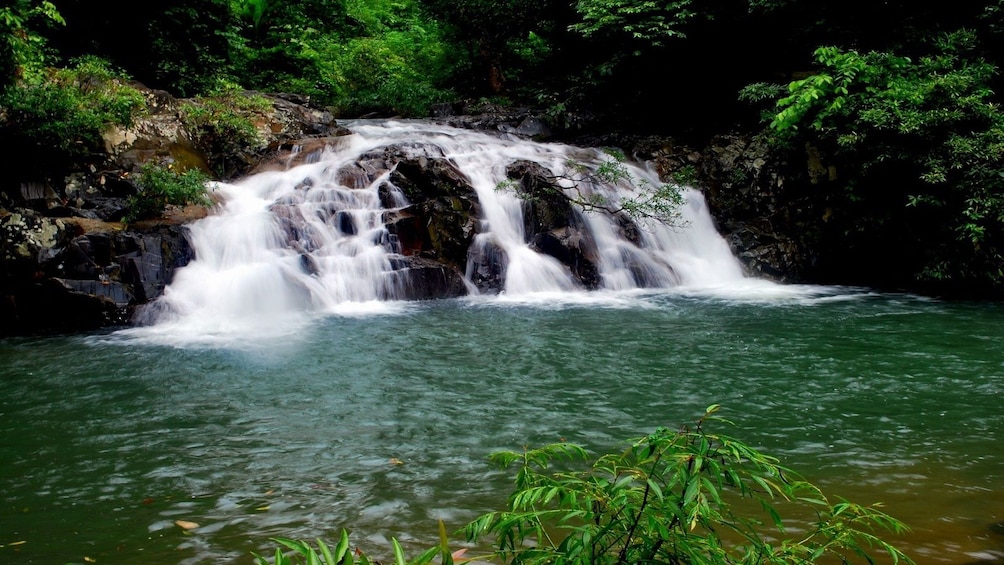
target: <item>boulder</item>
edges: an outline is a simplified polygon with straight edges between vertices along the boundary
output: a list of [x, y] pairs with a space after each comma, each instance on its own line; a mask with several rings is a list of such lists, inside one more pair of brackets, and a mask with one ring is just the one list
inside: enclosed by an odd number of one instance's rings
[[598, 251], [588, 228], [577, 209], [557, 185], [553, 174], [537, 163], [526, 161], [518, 161], [507, 167], [507, 176], [514, 184], [514, 190], [523, 200], [524, 232], [527, 243], [538, 252], [552, 256], [566, 266], [583, 287], [589, 289], [597, 288], [601, 284], [597, 265]]
[[451, 162], [441, 158], [420, 156], [399, 161], [387, 182], [405, 196], [410, 204], [386, 219], [388, 230], [396, 236], [403, 255], [419, 255], [440, 261], [462, 272], [466, 268], [468, 251], [478, 227], [480, 208], [475, 191], [466, 177]]
[[[167, 93], [135, 85], [146, 99], [146, 108], [129, 127], [109, 127], [103, 134], [101, 151], [45, 179], [32, 172], [11, 170], [0, 192], [0, 335], [88, 329], [127, 322], [136, 307], [156, 299], [173, 277], [174, 270], [192, 260], [192, 250], [186, 238], [184, 224], [204, 216], [208, 210], [199, 206], [169, 208], [163, 217], [126, 225], [120, 223], [128, 209], [128, 198], [138, 193], [134, 179], [145, 163], [152, 162], [185, 170], [222, 171], [226, 176], [241, 176], [268, 163], [289, 165], [293, 155], [302, 160], [334, 143], [349, 131], [339, 127], [329, 112], [309, 106], [291, 96], [266, 96], [270, 108], [246, 112], [244, 117], [254, 125], [260, 142], [250, 146], [206, 144], [183, 118], [182, 105], [205, 104], [205, 99], [178, 100]], [[296, 239], [309, 247], [310, 234], [295, 234]], [[344, 220], [342, 229], [352, 229]]]
[[9, 214], [0, 221], [0, 229], [5, 237], [3, 251], [6, 270], [0, 285], [4, 299], [0, 308], [3, 314], [0, 335], [91, 329], [127, 322], [136, 307], [159, 296], [177, 269], [192, 260], [192, 253], [181, 224], [146, 225], [142, 231], [124, 230], [121, 224], [75, 218], [53, 219], [41, 217], [31, 210], [22, 214]]

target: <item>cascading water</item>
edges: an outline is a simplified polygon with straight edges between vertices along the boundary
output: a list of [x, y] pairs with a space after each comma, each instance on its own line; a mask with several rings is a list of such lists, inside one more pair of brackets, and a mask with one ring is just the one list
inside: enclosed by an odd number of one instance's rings
[[[583, 284], [564, 263], [530, 243], [525, 232], [524, 202], [512, 191], [498, 189], [513, 162], [536, 162], [570, 190], [594, 191], [613, 206], [643, 186], [661, 184], [655, 173], [639, 165], [624, 163], [634, 182], [572, 188], [573, 167], [596, 167], [604, 158], [602, 151], [528, 141], [421, 122], [360, 122], [351, 124], [352, 135], [336, 139], [324, 149], [293, 157], [298, 164], [285, 170], [260, 173], [232, 184], [218, 183], [212, 188], [220, 203], [214, 214], [189, 226], [195, 260], [177, 272], [174, 281], [144, 315], [153, 328], [187, 327], [187, 331], [206, 335], [287, 332], [313, 315], [391, 309], [395, 300], [406, 298], [400, 243], [386, 225], [387, 217], [410, 203], [390, 179], [394, 164], [358, 166], [359, 159], [382, 148], [394, 147], [398, 154], [420, 159], [443, 158], [456, 167], [474, 189], [480, 212], [463, 273], [468, 293], [478, 294], [472, 275], [489, 254], [500, 262], [501, 292], [508, 297], [584, 290]], [[671, 226], [638, 220], [634, 238], [625, 238], [623, 227], [612, 215], [598, 211], [576, 212], [590, 239], [597, 278], [595, 288], [616, 291], [643, 288], [708, 288], [748, 284], [740, 265], [714, 227], [701, 194], [686, 188], [678, 222]]]

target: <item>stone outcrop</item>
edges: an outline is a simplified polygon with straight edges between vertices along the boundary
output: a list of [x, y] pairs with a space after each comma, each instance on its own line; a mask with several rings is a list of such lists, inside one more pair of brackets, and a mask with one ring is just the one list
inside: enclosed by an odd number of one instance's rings
[[814, 259], [813, 248], [814, 226], [818, 224], [820, 212], [812, 207], [812, 200], [795, 188], [805, 184], [803, 179], [792, 179], [793, 171], [783, 156], [774, 153], [766, 144], [746, 135], [733, 134], [713, 137], [706, 146], [698, 150], [664, 138], [621, 141], [636, 158], [655, 162], [661, 177], [698, 188], [704, 194], [718, 230], [729, 243], [735, 255], [739, 258], [748, 274], [781, 282], [811, 282]]
[[[316, 161], [322, 152], [343, 143], [344, 131], [327, 112], [313, 108], [291, 95], [269, 98], [271, 110], [257, 110], [247, 117], [257, 127], [259, 143], [249, 146], [206, 145], [182, 118], [182, 102], [161, 91], [143, 90], [149, 110], [129, 128], [114, 128], [104, 132], [104, 152], [59, 178], [24, 178], [0, 192], [0, 335], [95, 328], [128, 322], [136, 307], [156, 299], [178, 269], [193, 258], [183, 225], [208, 213], [204, 207], [171, 209], [161, 218], [124, 225], [128, 198], [138, 192], [134, 179], [144, 163], [155, 162], [183, 169], [195, 168], [235, 176]], [[393, 252], [387, 295], [411, 300], [466, 295], [472, 283], [480, 293], [499, 293], [505, 280], [506, 252], [480, 234], [480, 203], [468, 178], [436, 150], [407, 143], [379, 148], [335, 172], [340, 184], [361, 189], [384, 177], [379, 193], [389, 234], [383, 244]], [[750, 274], [788, 282], [803, 282], [813, 263], [810, 226], [820, 214], [790, 188], [788, 168], [763, 143], [738, 135], [716, 137], [700, 151], [661, 138], [569, 140], [580, 144], [619, 146], [638, 159], [655, 161], [663, 179], [701, 187], [719, 228]], [[553, 173], [530, 161], [518, 161], [506, 169], [513, 190], [523, 198], [526, 244], [564, 264], [584, 289], [600, 285], [596, 245], [575, 206], [556, 189]], [[527, 138], [550, 138], [571, 131], [568, 124], [551, 125], [540, 115], [489, 108], [476, 115], [451, 115], [457, 108], [447, 108], [440, 119], [455, 126], [484, 129]], [[302, 247], [303, 269], [311, 273], [312, 234], [294, 207], [278, 202], [272, 207], [293, 243]], [[327, 221], [346, 234], [357, 230], [350, 217], [333, 209]], [[624, 238], [637, 241], [637, 227], [626, 217], [620, 219]], [[824, 168], [809, 169], [819, 175], [829, 174]]]
[[524, 232], [527, 241], [536, 251], [552, 256], [566, 266], [584, 288], [593, 289], [598, 288], [600, 281], [599, 272], [596, 264], [598, 260], [596, 245], [574, 206], [555, 183], [552, 173], [538, 164], [527, 161], [519, 161], [507, 167], [507, 177], [513, 181], [516, 192], [523, 198]]
[[206, 146], [183, 118], [182, 105], [204, 103], [199, 100], [177, 100], [166, 93], [139, 87], [146, 100], [146, 109], [130, 127], [111, 127], [103, 133], [103, 151], [65, 171], [58, 171], [46, 177], [19, 176], [17, 168], [11, 170], [0, 193], [0, 335], [8, 335], [89, 329], [129, 322], [135, 308], [158, 297], [177, 269], [193, 258], [183, 225], [208, 213], [204, 207], [170, 208], [163, 218], [124, 224], [129, 198], [137, 193], [135, 178], [144, 164], [151, 162], [181, 170], [225, 171], [228, 176], [242, 176], [307, 138], [332, 139], [348, 132], [337, 125], [330, 113], [298, 103], [290, 96], [266, 97], [272, 109], [258, 110], [245, 116], [257, 129], [258, 142], [250, 146], [234, 146], [222, 154], [217, 147]]

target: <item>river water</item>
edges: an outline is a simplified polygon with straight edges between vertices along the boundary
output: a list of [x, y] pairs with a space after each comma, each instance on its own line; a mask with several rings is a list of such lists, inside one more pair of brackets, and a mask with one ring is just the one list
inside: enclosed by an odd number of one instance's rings
[[[488, 467], [488, 453], [567, 438], [600, 451], [660, 426], [690, 421], [714, 402], [738, 425], [729, 432], [779, 457], [830, 492], [860, 502], [884, 501], [888, 512], [912, 525], [912, 533], [896, 540], [921, 563], [1001, 562], [1004, 537], [987, 529], [1004, 519], [1004, 349], [1004, 309], [999, 305], [952, 303], [848, 289], [800, 287], [787, 294], [749, 298], [681, 293], [584, 294], [540, 302], [470, 299], [404, 304], [382, 315], [328, 316], [275, 343], [183, 348], [143, 343], [122, 333], [0, 341], [3, 393], [0, 414], [0, 544], [3, 563], [171, 563], [249, 563], [251, 550], [268, 550], [268, 536], [333, 537], [344, 526], [372, 553], [387, 555], [391, 535], [416, 548], [434, 543], [438, 518], [453, 528], [503, 503], [510, 478]], [[174, 525], [178, 519], [201, 525], [189, 532]]]
[[[781, 459], [831, 494], [863, 503], [883, 502], [887, 511], [914, 528], [894, 541], [921, 563], [1004, 563], [1004, 304], [949, 302], [854, 288], [780, 285], [748, 279], [715, 230], [699, 193], [686, 188], [680, 225], [642, 227], [639, 242], [620, 240], [615, 222], [596, 213], [582, 219], [596, 241], [601, 290], [582, 291], [564, 266], [528, 245], [517, 198], [496, 188], [512, 160], [531, 160], [561, 175], [570, 158], [591, 167], [604, 158], [596, 151], [533, 143], [419, 123], [359, 124], [352, 136], [304, 165], [215, 187], [222, 202], [214, 214], [190, 227], [196, 259], [176, 276], [144, 326], [73, 336], [0, 340], [0, 563], [198, 564], [251, 562], [251, 551], [269, 552], [271, 536], [333, 539], [343, 527], [372, 555], [387, 558], [391, 536], [413, 551], [434, 544], [440, 519], [451, 529], [504, 504], [511, 478], [487, 465], [489, 453], [567, 439], [601, 453], [656, 428], [688, 423], [716, 402], [737, 427], [723, 430]], [[389, 173], [345, 187], [343, 171], [363, 154], [394, 143], [427, 156], [448, 158], [469, 178], [484, 211], [475, 244], [501, 248], [509, 259], [502, 295], [419, 302], [397, 302], [386, 278], [396, 251], [380, 222], [388, 202], [378, 194]], [[636, 186], [590, 187], [613, 203]], [[302, 221], [295, 231], [281, 229], [277, 211]], [[647, 168], [630, 163], [633, 178], [658, 183]]]

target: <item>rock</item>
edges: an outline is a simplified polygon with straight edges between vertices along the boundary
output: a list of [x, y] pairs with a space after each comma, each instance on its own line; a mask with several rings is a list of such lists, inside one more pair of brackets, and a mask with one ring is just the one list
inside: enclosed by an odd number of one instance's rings
[[551, 129], [544, 120], [538, 117], [528, 116], [521, 121], [519, 125], [515, 128], [515, 132], [519, 135], [539, 140], [545, 139], [551, 137]]
[[572, 274], [585, 289], [595, 289], [600, 286], [601, 280], [596, 263], [598, 259], [596, 246], [589, 232], [584, 229], [569, 227], [563, 227], [539, 234], [531, 241], [532, 247], [540, 252], [551, 256], [567, 266]]
[[554, 175], [537, 163], [526, 161], [518, 161], [507, 167], [507, 177], [516, 183], [514, 189], [524, 200], [524, 232], [526, 240], [535, 250], [553, 257], [569, 268], [572, 274], [584, 288], [594, 289], [599, 286], [600, 280], [596, 262], [598, 258], [596, 246], [587, 227], [578, 211], [554, 181]]
[[393, 294], [384, 298], [392, 298], [407, 300], [421, 300], [458, 297], [468, 293], [462, 273], [455, 268], [436, 261], [421, 257], [407, 257], [399, 259], [396, 263], [396, 269], [393, 273], [391, 285], [393, 289]]
[[481, 294], [498, 294], [504, 289], [506, 270], [508, 258], [504, 250], [488, 239], [484, 241], [477, 241], [471, 249], [468, 264], [467, 276], [476, 287]]
[[475, 191], [465, 176], [445, 159], [420, 156], [399, 161], [387, 181], [403, 194], [411, 204], [400, 210], [397, 215], [388, 219], [388, 230], [398, 238], [403, 255], [419, 255], [438, 260], [463, 271], [467, 262], [467, 253], [477, 229], [480, 208]]
[[[13, 167], [0, 190], [0, 335], [88, 329], [127, 322], [137, 307], [155, 299], [170, 282], [176, 269], [194, 258], [182, 224], [205, 216], [205, 207], [170, 208], [162, 217], [125, 226], [119, 223], [128, 210], [128, 199], [138, 191], [134, 179], [145, 163], [169, 164], [180, 170], [195, 168], [207, 171], [225, 169], [230, 175], [242, 175], [264, 163], [283, 166], [333, 145], [349, 131], [339, 127], [330, 113], [290, 96], [267, 97], [272, 108], [246, 116], [256, 127], [262, 142], [254, 147], [204, 146], [182, 118], [182, 104], [199, 104], [200, 100], [178, 100], [167, 93], [137, 86], [147, 100], [147, 110], [136, 117], [131, 127], [110, 127], [104, 132], [99, 153], [46, 178]], [[290, 218], [288, 231], [301, 247], [309, 248], [312, 234], [296, 231], [296, 219]], [[342, 230], [353, 229], [349, 220], [341, 217]], [[364, 176], [376, 172], [362, 164]], [[424, 277], [431, 285], [435, 275], [429, 274]], [[440, 285], [450, 281], [444, 274]]]
[[[816, 232], [809, 220], [812, 213], [805, 205], [805, 196], [790, 189], [799, 183], [790, 181], [782, 156], [776, 153], [765, 143], [748, 136], [732, 134], [713, 137], [702, 151], [697, 151], [664, 138], [640, 140], [633, 151], [655, 161], [661, 177], [672, 179], [679, 176], [703, 192], [717, 227], [749, 274], [781, 282], [809, 282], [815, 259], [812, 240]], [[637, 229], [622, 223], [627, 238]]]

